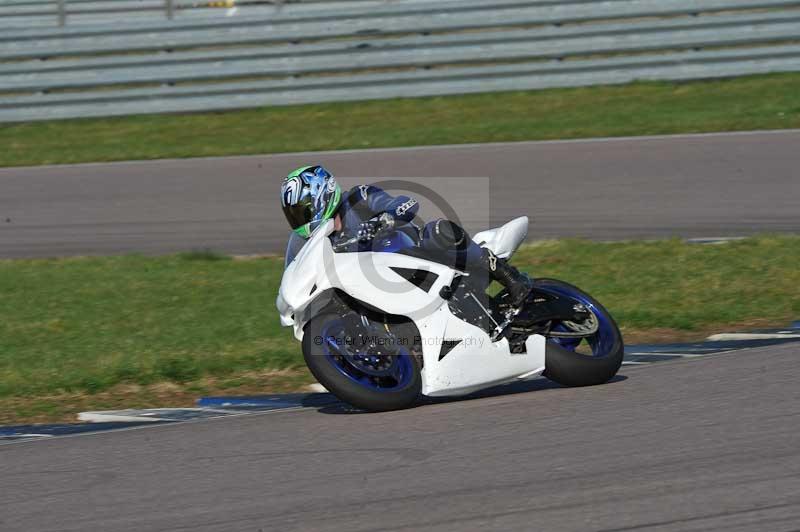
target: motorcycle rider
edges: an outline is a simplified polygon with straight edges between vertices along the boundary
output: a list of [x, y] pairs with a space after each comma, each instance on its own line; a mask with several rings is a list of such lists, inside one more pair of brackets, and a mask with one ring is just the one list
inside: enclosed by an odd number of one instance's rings
[[[320, 165], [302, 167], [290, 173], [283, 181], [281, 188], [281, 201], [283, 212], [294, 233], [306, 240], [320, 224], [330, 219], [334, 220], [336, 232], [357, 235], [361, 242], [369, 242], [374, 238], [381, 227], [410, 224], [418, 211], [419, 205], [415, 199], [405, 196], [394, 197], [377, 187], [368, 185], [357, 186], [344, 193], [332, 175]], [[507, 289], [513, 306], [520, 306], [532, 290], [530, 279], [486, 248], [479, 247], [459, 225], [448, 220], [441, 219], [427, 223], [417, 238], [420, 247], [425, 253], [443, 258], [460, 260], [469, 269], [478, 269], [488, 273], [490, 278], [497, 281]]]

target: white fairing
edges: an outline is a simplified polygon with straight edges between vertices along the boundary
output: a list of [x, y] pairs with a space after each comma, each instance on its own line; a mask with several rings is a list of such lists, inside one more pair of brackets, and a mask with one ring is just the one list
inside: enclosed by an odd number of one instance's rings
[[[527, 353], [512, 355], [506, 339], [493, 343], [486, 332], [454, 316], [447, 302], [439, 296], [441, 288], [450, 284], [457, 272], [447, 266], [415, 257], [392, 253], [334, 253], [329, 236], [333, 231], [333, 222], [329, 221], [315, 232], [285, 271], [276, 304], [281, 315], [281, 324], [293, 327], [296, 338], [302, 340], [304, 326], [325, 304], [317, 299], [330, 297], [332, 287], [341, 290], [354, 298], [390, 314], [406, 316], [416, 324], [422, 341], [424, 364], [422, 374], [423, 394], [434, 396], [466, 394], [495, 384], [537, 376], [545, 370], [544, 337], [535, 335], [526, 341]], [[527, 218], [520, 218], [495, 231], [487, 231], [497, 249], [513, 253], [526, 234], [518, 227]], [[436, 274], [436, 279], [428, 290], [413, 287], [390, 267], [424, 270]], [[461, 341], [441, 358], [443, 341]]]
[[527, 217], [519, 217], [507, 223], [500, 228], [492, 229], [475, 234], [473, 240], [481, 246], [489, 249], [497, 256], [504, 259], [510, 258], [527, 236], [529, 221]]

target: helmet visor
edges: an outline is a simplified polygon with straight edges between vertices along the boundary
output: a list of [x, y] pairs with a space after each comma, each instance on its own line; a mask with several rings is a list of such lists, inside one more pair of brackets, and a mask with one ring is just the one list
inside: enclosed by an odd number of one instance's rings
[[289, 224], [292, 229], [296, 229], [312, 221], [316, 214], [313, 203], [313, 199], [309, 196], [303, 198], [294, 205], [287, 205], [283, 207], [283, 211]]

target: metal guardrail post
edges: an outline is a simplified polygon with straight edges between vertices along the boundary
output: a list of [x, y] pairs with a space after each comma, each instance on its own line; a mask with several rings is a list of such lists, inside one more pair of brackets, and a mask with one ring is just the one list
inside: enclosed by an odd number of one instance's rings
[[58, 21], [58, 25], [61, 27], [65, 26], [67, 13], [66, 12], [66, 0], [57, 0]]
[[173, 19], [174, 15], [174, 0], [165, 0], [166, 15], [169, 20]]

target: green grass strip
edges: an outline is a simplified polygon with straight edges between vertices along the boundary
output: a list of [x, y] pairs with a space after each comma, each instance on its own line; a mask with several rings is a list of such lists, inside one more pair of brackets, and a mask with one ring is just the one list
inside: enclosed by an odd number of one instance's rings
[[[143, 385], [166, 382], [184, 386], [208, 377], [230, 379], [249, 371], [303, 366], [300, 347], [287, 329], [280, 329], [274, 303], [282, 271], [282, 261], [278, 258], [239, 261], [209, 253], [159, 257], [130, 256], [41, 260], [0, 260], [0, 397], [32, 397], [63, 393], [96, 393], [124, 383]], [[523, 248], [514, 261], [535, 276], [560, 278], [584, 288], [608, 307], [627, 334], [653, 329], [698, 330], [754, 321], [783, 324], [800, 315], [800, 236], [766, 236], [718, 245], [697, 245], [675, 240], [653, 242], [601, 243], [578, 240], [556, 241]]]
[[800, 73], [683, 83], [636, 83], [628, 85], [348, 103], [262, 108], [245, 111], [57, 121], [0, 126], [0, 166], [274, 153], [304, 151], [510, 141], [791, 128], [800, 128]]

